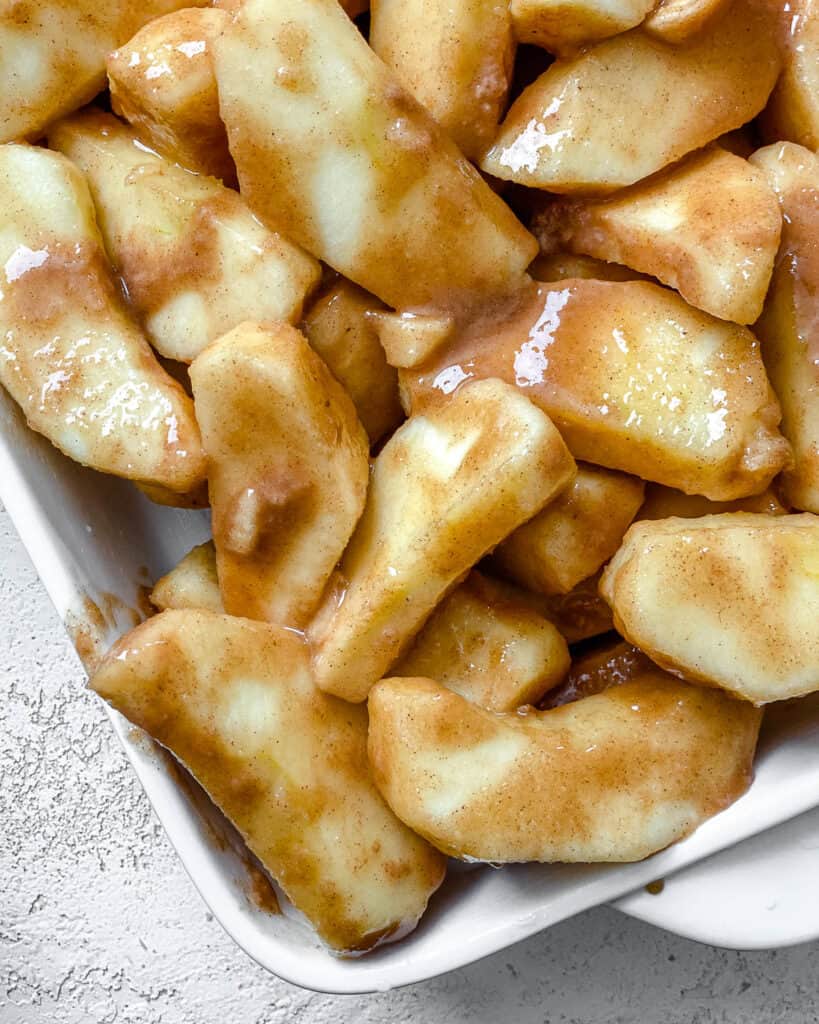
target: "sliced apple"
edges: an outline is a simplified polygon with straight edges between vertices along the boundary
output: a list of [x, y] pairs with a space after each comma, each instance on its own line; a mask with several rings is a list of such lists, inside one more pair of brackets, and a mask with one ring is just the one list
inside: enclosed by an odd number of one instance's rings
[[675, 44], [682, 43], [699, 33], [727, 6], [727, 0], [659, 0], [655, 8], [646, 18], [643, 24], [643, 30], [665, 42]]
[[0, 264], [4, 269], [0, 305], [0, 382], [20, 405], [30, 425], [71, 458], [92, 468], [178, 493], [192, 492], [203, 482], [206, 468], [192, 403], [180, 386], [163, 371], [136, 325], [130, 318], [112, 278], [94, 216], [93, 202], [81, 173], [62, 156], [34, 146], [9, 144], [0, 147]]
[[815, 151], [819, 145], [819, 13], [811, 0], [787, 0], [781, 3], [771, 2], [769, 6], [775, 20], [774, 34], [783, 56], [783, 71], [759, 122], [764, 139], [772, 144], [786, 139]]
[[640, 24], [653, 7], [655, 0], [511, 0], [510, 7], [515, 35], [520, 42], [537, 45], [554, 54], [567, 54], [581, 47], [621, 33]]
[[245, 0], [214, 47], [220, 106], [244, 198], [261, 218], [400, 312], [457, 312], [517, 286], [537, 251], [536, 243], [428, 113], [403, 89], [392, 71], [373, 53], [356, 27], [333, 0]]
[[209, 7], [187, 7], [151, 21], [123, 45], [109, 54], [106, 61], [112, 109], [129, 122], [138, 136], [150, 147], [193, 171], [216, 177], [230, 186], [236, 183], [235, 167], [228, 148], [226, 131], [220, 117], [212, 53], [213, 42], [229, 19], [229, 12]]
[[305, 316], [302, 328], [312, 347], [322, 358], [351, 397], [361, 422], [373, 443], [398, 426], [403, 418], [398, 389], [397, 371], [387, 363], [385, 353], [380, 343], [376, 323], [368, 314], [383, 309], [379, 300], [341, 277], [312, 304]]
[[438, 349], [452, 336], [455, 326], [454, 320], [451, 316], [431, 315], [421, 315], [409, 312], [400, 313], [378, 310], [367, 314], [374, 326], [389, 364], [395, 367], [411, 367], [422, 362]]
[[[643, 501], [644, 485], [638, 478], [581, 463], [573, 483], [541, 512], [511, 534], [494, 552], [493, 560], [503, 573], [530, 590], [546, 594], [567, 593], [577, 584], [593, 574], [615, 553]], [[419, 671], [416, 675], [430, 675]]]
[[771, 15], [753, 0], [734, 0], [706, 31], [680, 46], [671, 47], [636, 29], [595, 45], [574, 58], [557, 61], [515, 100], [493, 145], [481, 162], [483, 170], [498, 178], [558, 193], [585, 191], [602, 193], [635, 183], [753, 118], [764, 106], [781, 68]]
[[720, 693], [683, 683], [656, 669], [602, 693], [549, 711], [501, 714], [487, 711], [427, 679], [384, 679], [370, 693], [369, 757], [375, 782], [398, 817], [443, 852], [463, 859], [493, 862], [622, 862], [639, 860], [684, 837], [739, 797], [749, 785], [761, 713]]
[[783, 409], [782, 431], [793, 446], [794, 464], [782, 476], [782, 488], [785, 499], [799, 509], [819, 513], [819, 336], [816, 329], [819, 305], [819, 160], [815, 154], [797, 145], [785, 143], [758, 150], [751, 161], [766, 173], [781, 202], [783, 217], [782, 242], [764, 311], [755, 329], [762, 344], [762, 353], [768, 373]]
[[515, 48], [508, 6], [495, 0], [376, 0], [372, 3], [369, 42], [377, 55], [393, 69], [407, 90], [425, 107], [452, 138], [465, 156], [475, 160], [492, 141], [505, 108], [513, 70]]
[[218, 580], [215, 549], [210, 541], [193, 548], [170, 572], [157, 581], [150, 595], [150, 602], [160, 611], [171, 609], [197, 609], [218, 612], [224, 611]]
[[475, 703], [494, 711], [511, 711], [523, 705], [534, 704], [567, 673], [570, 661], [566, 642], [555, 626], [524, 602], [499, 593], [482, 575], [474, 571], [433, 612], [406, 655], [390, 669], [390, 676], [423, 676], [434, 680]]
[[600, 591], [612, 607], [617, 630], [663, 666], [757, 704], [799, 696], [819, 690], [819, 517], [809, 514], [778, 516], [749, 513], [729, 513], [693, 519], [672, 519], [639, 522], [630, 528], [623, 544], [603, 574]]
[[0, 55], [3, 71], [0, 87], [0, 142], [38, 138], [53, 120], [82, 106], [104, 88], [106, 54], [129, 38], [141, 26], [159, 16], [183, 7], [205, 6], [206, 0], [147, 0], [139, 4], [127, 0], [26, 0], [9, 0], [0, 11]]
[[350, 701], [361, 701], [407, 645], [445, 595], [477, 561], [520, 524], [530, 518], [573, 479], [575, 463], [548, 417], [510, 386], [493, 379], [470, 385], [426, 414], [414, 416], [395, 432], [376, 459], [364, 514], [340, 564], [340, 573], [307, 633], [314, 648], [314, 672], [319, 686]]
[[261, 225], [237, 194], [212, 178], [194, 174], [146, 149], [126, 126], [108, 114], [90, 110], [60, 122], [49, 133], [50, 145], [66, 154], [87, 175], [109, 257], [125, 281], [130, 299], [157, 351], [170, 358], [189, 363], [205, 346], [246, 319], [297, 321], [306, 295], [317, 285], [320, 274], [318, 263], [295, 245]]
[[396, 819], [371, 781], [366, 756], [367, 712], [321, 694], [311, 680], [307, 648], [294, 631], [204, 611], [164, 611], [122, 638], [103, 661], [89, 684], [97, 693], [166, 748], [196, 777], [293, 903], [308, 918], [326, 944], [340, 951], [362, 951], [412, 930], [444, 876], [445, 860]]
[[715, 316], [743, 324], [753, 323], [761, 312], [779, 242], [782, 219], [776, 198], [764, 174], [745, 160], [716, 147], [691, 156], [668, 171], [617, 193], [614, 197], [600, 200], [563, 199], [547, 203], [536, 219], [534, 230], [544, 250], [564, 249], [621, 264], [650, 275], [677, 290], [691, 304]]
[[673, 292], [650, 283], [570, 280], [532, 286], [507, 305], [476, 318], [426, 363], [400, 374], [405, 397], [414, 410], [427, 407], [471, 380], [494, 376], [516, 385], [553, 419], [575, 457], [718, 500], [729, 500], [762, 491], [789, 460], [789, 446], [776, 429], [781, 412], [766, 375], [756, 339], [746, 328], [719, 321], [689, 306]]
[[287, 324], [243, 324], [207, 348], [190, 367], [195, 403], [209, 465], [209, 483], [219, 581], [226, 612], [302, 629], [320, 600], [324, 586], [347, 543], [364, 506], [369, 471], [368, 442], [349, 397], [300, 333]]

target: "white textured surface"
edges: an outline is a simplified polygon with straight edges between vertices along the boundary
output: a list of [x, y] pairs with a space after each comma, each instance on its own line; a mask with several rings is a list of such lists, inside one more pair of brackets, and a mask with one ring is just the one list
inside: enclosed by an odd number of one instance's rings
[[367, 998], [334, 998], [302, 992], [267, 975], [234, 946], [206, 911], [156, 823], [96, 701], [84, 690], [80, 667], [4, 513], [0, 510], [0, 810], [0, 1024], [371, 1024], [417, 1024], [568, 1022], [579, 1024], [710, 1022], [804, 1022], [819, 1018], [819, 943], [775, 952], [742, 954], [711, 949], [663, 933], [606, 909], [590, 912], [486, 961], [422, 986]]

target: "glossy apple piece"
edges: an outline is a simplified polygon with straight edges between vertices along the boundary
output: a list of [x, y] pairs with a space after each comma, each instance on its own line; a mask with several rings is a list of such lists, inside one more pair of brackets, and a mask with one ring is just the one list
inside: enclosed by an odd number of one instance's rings
[[165, 357], [189, 363], [211, 342], [247, 319], [298, 321], [305, 298], [318, 285], [320, 270], [317, 261], [285, 238], [261, 225], [237, 193], [212, 178], [195, 174], [146, 149], [127, 126], [106, 113], [90, 110], [57, 123], [49, 133], [49, 144], [69, 157], [85, 173], [97, 210], [101, 230], [111, 261], [125, 282], [130, 300], [155, 348]]
[[112, 109], [129, 122], [135, 132], [148, 146], [193, 171], [215, 177], [232, 186], [236, 184], [235, 166], [229, 152], [226, 132], [220, 117], [212, 53], [213, 41], [229, 20], [229, 12], [209, 7], [187, 7], [151, 21], [126, 42], [108, 55], [106, 62]]
[[568, 54], [581, 47], [621, 33], [638, 25], [651, 10], [655, 0], [511, 0], [510, 7], [515, 35], [520, 42], [537, 45], [554, 54]]
[[659, 664], [691, 679], [722, 688], [756, 705], [799, 696], [819, 690], [819, 517], [809, 514], [777, 516], [749, 513], [729, 513], [693, 519], [669, 519], [635, 523], [603, 574], [599, 591], [612, 607], [616, 629]]
[[494, 376], [515, 385], [553, 419], [575, 457], [717, 500], [729, 500], [762, 491], [789, 460], [789, 446], [777, 429], [781, 411], [766, 376], [756, 339], [748, 329], [718, 320], [689, 306], [675, 293], [647, 282], [567, 281], [530, 286], [505, 307], [477, 317], [429, 362], [400, 374], [405, 397], [413, 409], [422, 409], [452, 393], [465, 382]]
[[369, 43], [377, 55], [393, 69], [404, 86], [432, 115], [469, 159], [475, 160], [492, 141], [505, 108], [514, 65], [515, 45], [508, 5], [492, 0], [375, 0], [371, 5]]
[[643, 501], [644, 483], [637, 478], [587, 464], [580, 464], [574, 482], [541, 512], [511, 534], [493, 553], [493, 562], [501, 572], [530, 590], [544, 594], [567, 593], [583, 580], [596, 573], [617, 549]]
[[775, 21], [774, 32], [783, 56], [783, 70], [767, 106], [760, 119], [760, 126], [764, 140], [771, 143], [788, 140], [814, 150], [819, 146], [819, 13], [811, 0], [767, 0]]
[[334, 0], [245, 0], [213, 47], [221, 108], [244, 199], [262, 219], [400, 312], [457, 312], [517, 286], [537, 251], [536, 243], [427, 112], [407, 93]]
[[776, 197], [763, 173], [743, 159], [716, 147], [693, 155], [663, 173], [625, 189], [608, 199], [560, 199], [546, 203], [532, 226], [544, 251], [563, 249], [634, 268], [677, 290], [690, 304], [720, 318], [743, 324], [754, 323], [762, 309], [779, 243], [782, 219]]
[[311, 679], [307, 648], [297, 633], [274, 626], [206, 611], [164, 611], [122, 638], [106, 656], [90, 683], [92, 689], [171, 752], [188, 769], [237, 828], [252, 851], [329, 946], [340, 951], [363, 951], [411, 932], [445, 873], [444, 859], [394, 817], [371, 781], [366, 754], [367, 712], [320, 693]]
[[0, 143], [22, 138], [37, 139], [52, 121], [88, 103], [105, 86], [105, 59], [107, 54], [152, 19], [183, 7], [205, 6], [206, 0], [145, 0], [139, 3], [126, 0], [27, 0], [2, 4], [0, 11], [0, 59], [3, 69], [0, 85]]
[[156, 582], [150, 594], [150, 600], [153, 606], [162, 611], [169, 609], [197, 609], [218, 612], [224, 611], [218, 579], [215, 550], [212, 542], [208, 541], [194, 548], [168, 573]]
[[369, 444], [349, 397], [300, 333], [289, 325], [244, 323], [207, 348], [190, 367], [196, 410], [209, 463], [209, 484], [219, 583], [226, 612], [302, 629], [321, 599], [323, 587], [344, 550], [364, 506], [369, 474]]
[[819, 158], [813, 153], [790, 142], [760, 149], [752, 158], [752, 162], [766, 173], [781, 203], [783, 216], [782, 241], [764, 311], [755, 328], [762, 345], [762, 353], [768, 373], [783, 409], [782, 430], [793, 446], [794, 464], [782, 476], [782, 488], [785, 499], [797, 508], [819, 514], [819, 335], [816, 330], [819, 312]]
[[705, 31], [681, 46], [670, 46], [637, 29], [602, 42], [569, 59], [557, 61], [514, 102], [492, 147], [480, 163], [484, 171], [498, 178], [558, 193], [604, 193], [635, 183], [753, 118], [764, 106], [779, 74], [780, 60], [770, 14], [754, 0], [735, 0]]
[[375, 460], [365, 511], [340, 564], [338, 576], [307, 632], [314, 649], [313, 667], [318, 684], [327, 691], [353, 701], [365, 700], [371, 686], [386, 672], [439, 603], [477, 561], [520, 524], [530, 518], [569, 483], [575, 472], [575, 463], [549, 418], [511, 386], [491, 379], [467, 386], [449, 401], [409, 419], [392, 437]]
[[203, 484], [206, 467], [192, 402], [182, 388], [161, 368], [142, 333], [128, 313], [112, 275], [96, 223], [91, 195], [81, 174], [65, 157], [36, 146], [12, 144], [0, 147], [0, 265], [5, 269], [0, 299], [0, 382], [20, 405], [30, 426], [72, 459], [95, 469], [184, 495]]
[[479, 705], [494, 711], [511, 711], [523, 705], [534, 704], [567, 673], [570, 663], [567, 644], [555, 626], [526, 603], [493, 587], [480, 573], [473, 572], [434, 611], [406, 654], [390, 670], [390, 676], [430, 678]]
[[502, 863], [528, 861], [555, 862], [623, 862], [639, 860], [683, 838], [742, 795], [752, 779], [752, 761], [761, 717], [760, 712], [721, 693], [686, 684], [655, 668], [628, 682], [554, 710], [501, 714], [484, 710], [427, 679], [384, 679], [370, 694], [369, 757], [375, 782], [398, 817], [443, 852], [462, 859]]
[[706, 29], [712, 19], [726, 7], [728, 0], [659, 0], [654, 10], [650, 12], [643, 23], [644, 31], [667, 43], [677, 44], [682, 43]]
[[404, 418], [399, 396], [397, 370], [389, 365], [378, 335], [377, 322], [369, 315], [384, 308], [379, 300], [345, 279], [339, 278], [318, 296], [306, 312], [301, 328], [310, 343], [351, 397], [361, 422], [373, 444], [397, 427]]

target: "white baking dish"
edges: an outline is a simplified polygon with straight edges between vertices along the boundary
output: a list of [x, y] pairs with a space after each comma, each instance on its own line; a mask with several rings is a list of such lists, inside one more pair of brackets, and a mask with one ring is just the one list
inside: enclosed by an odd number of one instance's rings
[[[756, 778], [750, 792], [725, 813], [707, 823], [693, 837], [642, 863], [625, 866], [518, 866], [501, 870], [454, 870], [416, 932], [407, 939], [355, 960], [336, 958], [323, 949], [301, 921], [264, 911], [248, 895], [248, 872], [242, 857], [228, 844], [218, 841], [221, 827], [217, 815], [190, 786], [180, 787], [165, 758], [113, 712], [111, 718], [139, 777], [181, 859], [212, 911], [235, 940], [258, 962], [284, 979], [311, 989], [345, 994], [381, 990], [429, 978], [481, 958], [593, 905], [604, 903], [819, 804], [819, 711], [784, 719], [761, 746]], [[0, 494], [60, 615], [75, 633], [95, 623], [107, 644], [132, 623], [141, 587], [166, 570], [208, 532], [207, 515], [161, 508], [144, 499], [131, 485], [76, 466], [27, 429], [14, 403], [0, 392]]]

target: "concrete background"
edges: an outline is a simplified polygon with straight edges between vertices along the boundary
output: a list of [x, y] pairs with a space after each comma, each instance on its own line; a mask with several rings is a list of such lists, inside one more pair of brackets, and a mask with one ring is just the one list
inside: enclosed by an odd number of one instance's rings
[[754, 1022], [805, 1022], [819, 1020], [819, 943], [763, 953], [740, 953], [713, 949], [671, 936], [605, 908], [589, 912], [481, 963], [421, 986], [371, 997], [330, 997], [303, 992], [268, 975], [238, 950], [209, 915], [156, 822], [95, 699], [85, 691], [80, 666], [6, 516], [0, 506], [0, 980], [0, 1024], [411, 1024], [573, 1022], [577, 1024]]

